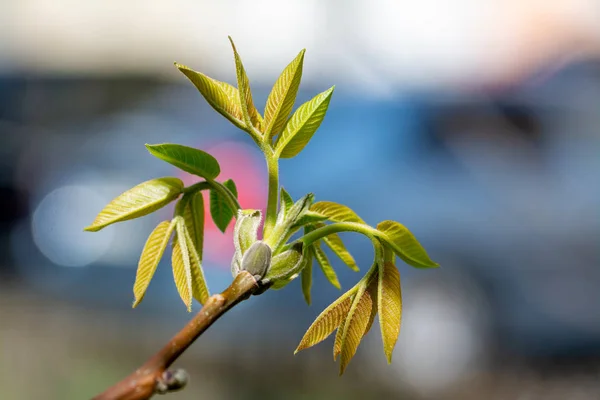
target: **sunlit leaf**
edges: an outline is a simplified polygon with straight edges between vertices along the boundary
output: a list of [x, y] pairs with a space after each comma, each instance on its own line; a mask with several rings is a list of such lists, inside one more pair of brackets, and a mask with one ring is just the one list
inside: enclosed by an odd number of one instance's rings
[[218, 112], [225, 117], [235, 125], [239, 127], [244, 127], [243, 117], [240, 103], [238, 90], [232, 86], [224, 82], [220, 82], [190, 68], [180, 64], [175, 63], [176, 67], [192, 82], [211, 106]]
[[[216, 226], [224, 233], [232, 219], [236, 210], [232, 210], [226, 198], [219, 192], [214, 189], [210, 191], [210, 208], [211, 216]], [[236, 186], [233, 180], [229, 179], [222, 184], [227, 187], [234, 195], [237, 199], [238, 194]]]
[[383, 241], [387, 243], [402, 260], [413, 267], [420, 268], [434, 268], [440, 265], [431, 260], [425, 250], [410, 231], [401, 224], [395, 221], [388, 220], [382, 222], [377, 225], [377, 229], [380, 233], [378, 235]]
[[342, 262], [355, 271], [359, 271], [359, 268], [354, 259], [345, 246], [342, 240], [338, 234], [334, 233], [324, 237], [323, 241], [342, 261]]
[[295, 353], [315, 345], [326, 339], [336, 328], [338, 328], [350, 310], [353, 299], [357, 291], [357, 287], [354, 287], [336, 300], [325, 309], [315, 320], [308, 329], [297, 348]]
[[402, 308], [401, 288], [399, 271], [393, 263], [389, 262], [379, 263], [378, 286], [378, 306], [380, 325], [384, 351], [389, 364], [391, 363], [392, 353], [400, 331]]
[[93, 223], [84, 229], [87, 231], [97, 231], [111, 224], [136, 218], [149, 214], [163, 207], [172, 201], [180, 195], [183, 189], [183, 183], [180, 179], [171, 177], [165, 177], [146, 181], [123, 193], [111, 201], [96, 217]]
[[233, 49], [236, 67], [236, 72], [238, 84], [238, 91], [242, 113], [245, 123], [249, 126], [253, 126], [262, 131], [262, 118], [253, 103], [252, 95], [249, 80], [244, 68], [240, 57], [230, 36], [229, 39]]
[[[342, 346], [342, 340], [347, 319], [347, 315], [343, 321], [337, 329], [334, 343], [333, 352], [333, 357], [335, 361], [341, 352]], [[376, 310], [374, 309], [377, 305], [377, 302], [373, 302], [373, 306], [371, 314], [365, 330], [365, 334], [368, 333], [374, 321], [376, 314]], [[375, 280], [373, 284], [368, 287], [367, 290], [370, 290], [371, 296], [373, 299], [377, 296], [375, 292], [376, 289]]]
[[288, 121], [285, 126], [281, 134], [279, 135], [275, 146], [276, 152], [281, 158], [291, 158], [297, 155], [307, 144], [324, 119], [334, 88], [334, 86], [319, 94], [309, 101], [299, 107]]
[[264, 125], [265, 123], [265, 134], [271, 138], [280, 133], [293, 107], [301, 80], [303, 63], [305, 50], [303, 49], [298, 55], [283, 71], [274, 85], [268, 97], [265, 108]]
[[185, 225], [179, 220], [176, 224], [177, 237], [173, 244], [172, 261], [174, 280], [178, 291], [182, 300], [186, 306], [188, 311], [191, 311], [191, 307], [193, 294], [191, 266], [189, 248], [185, 236]]
[[320, 267], [328, 281], [335, 287], [338, 289], [342, 288], [335, 272], [327, 256], [320, 246], [320, 244], [317, 240], [312, 246], [312, 251], [314, 252], [315, 258]]
[[209, 154], [201, 150], [177, 144], [164, 143], [154, 145], [146, 144], [146, 147], [152, 155], [177, 167], [186, 172], [211, 180], [216, 178], [220, 172], [220, 167], [216, 159]]
[[186, 227], [191, 237], [194, 248], [198, 254], [200, 260], [202, 260], [203, 254], [204, 223], [205, 213], [204, 200], [201, 192], [196, 192], [188, 199], [185, 205], [183, 215]]
[[320, 201], [315, 203], [310, 207], [310, 211], [320, 214], [327, 217], [330, 221], [337, 222], [353, 222], [357, 223], [366, 224], [355, 212], [348, 207], [344, 205], [337, 203], [329, 201]]
[[193, 297], [201, 304], [205, 304], [209, 297], [210, 296], [202, 268], [202, 259], [194, 247], [194, 243], [189, 231], [184, 230], [186, 242], [190, 255], [190, 266], [192, 279], [191, 281]]
[[148, 238], [143, 249], [138, 265], [135, 282], [133, 289], [135, 300], [133, 304], [134, 308], [141, 302], [163, 254], [174, 228], [173, 224], [167, 221], [163, 221], [154, 229]]
[[353, 301], [352, 305], [348, 313], [341, 339], [340, 375], [342, 375], [348, 364], [355, 354], [358, 347], [362, 339], [372, 324], [374, 316], [377, 310], [376, 306], [377, 302], [376, 295], [377, 279], [372, 279], [370, 283], [362, 285]]

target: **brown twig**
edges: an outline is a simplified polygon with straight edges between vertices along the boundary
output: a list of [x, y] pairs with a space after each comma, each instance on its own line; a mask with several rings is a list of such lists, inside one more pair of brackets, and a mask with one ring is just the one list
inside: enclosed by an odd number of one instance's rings
[[124, 379], [93, 398], [93, 400], [142, 400], [149, 399], [153, 394], [170, 389], [173, 384], [170, 379], [174, 376], [168, 369], [175, 360], [214, 322], [234, 306], [249, 297], [258, 287], [256, 280], [248, 271], [241, 271], [227, 289], [220, 294], [212, 295], [203, 307], [182, 330], [177, 333], [164, 347], [133, 373]]

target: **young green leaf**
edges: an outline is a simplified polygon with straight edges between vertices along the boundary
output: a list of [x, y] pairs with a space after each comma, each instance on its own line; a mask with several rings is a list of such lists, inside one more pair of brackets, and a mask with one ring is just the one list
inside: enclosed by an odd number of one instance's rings
[[312, 244], [312, 251], [314, 252], [315, 258], [320, 267], [328, 281], [335, 287], [338, 289], [342, 288], [335, 272], [327, 256], [320, 246], [320, 244], [318, 241]]
[[200, 260], [202, 260], [203, 252], [204, 222], [205, 215], [204, 199], [201, 192], [194, 192], [186, 202], [184, 209], [183, 216], [186, 227], [191, 237], [193, 246], [197, 253]]
[[395, 221], [387, 220], [377, 224], [378, 235], [382, 240], [388, 244], [401, 259], [411, 266], [418, 268], [435, 268], [440, 266], [431, 260], [425, 250], [410, 231], [401, 224]]
[[347, 265], [350, 268], [355, 271], [359, 271], [359, 268], [354, 259], [345, 246], [338, 234], [334, 233], [327, 236], [323, 238], [324, 243], [341, 259], [343, 263]]
[[304, 266], [301, 271], [301, 280], [302, 292], [305, 300], [308, 305], [312, 304], [311, 303], [311, 293], [312, 281], [313, 255], [311, 247], [309, 247], [304, 251], [305, 262]]
[[380, 325], [383, 343], [384, 352], [389, 363], [391, 363], [392, 355], [400, 330], [402, 309], [402, 301], [399, 271], [393, 263], [389, 262], [379, 263], [378, 286], [378, 308]]
[[281, 207], [285, 210], [285, 215], [287, 215], [294, 204], [294, 202], [292, 198], [286, 190], [282, 187], [281, 186], [280, 193], [280, 207]]
[[377, 279], [372, 279], [369, 283], [365, 282], [359, 287], [358, 292], [354, 299], [349, 311], [342, 335], [341, 339], [340, 376], [344, 372], [348, 364], [355, 354], [359, 344], [364, 336], [368, 331], [373, 321], [374, 315], [377, 311], [376, 305], [378, 301], [374, 295], [377, 283]]
[[201, 257], [196, 250], [193, 240], [188, 230], [184, 230], [186, 242], [190, 255], [190, 261], [192, 293], [193, 297], [201, 304], [205, 304], [209, 297], [210, 296], [202, 268]]
[[249, 209], [244, 210], [240, 209], [235, 224], [233, 238], [235, 250], [234, 256], [232, 257], [231, 270], [233, 277], [236, 277], [240, 270], [243, 255], [257, 239], [258, 230], [261, 220], [261, 211]]
[[301, 80], [305, 48], [298, 55], [283, 71], [274, 85], [268, 97], [265, 109], [265, 116], [264, 120], [265, 128], [265, 135], [271, 138], [280, 133], [293, 107]]
[[354, 287], [337, 299], [322, 312], [315, 320], [308, 329], [294, 353], [314, 346], [324, 340], [337, 328], [338, 328], [350, 310], [354, 297], [357, 291], [357, 287]]
[[241, 257], [246, 251], [257, 239], [258, 229], [262, 218], [260, 210], [245, 209], [247, 210], [239, 210], [235, 226], [234, 243], [236, 249]]
[[275, 149], [277, 156], [283, 158], [291, 158], [297, 155], [307, 144], [324, 119], [334, 88], [334, 86], [319, 94], [309, 101], [300, 106], [288, 121], [285, 126], [282, 133], [278, 137], [276, 142]]
[[[232, 219], [236, 210], [232, 210], [228, 202], [221, 193], [213, 189], [210, 192], [210, 210], [212, 218], [218, 228], [224, 233]], [[236, 186], [233, 180], [229, 179], [223, 183], [234, 195], [237, 199], [238, 194]]]
[[242, 113], [245, 122], [247, 126], [254, 126], [260, 131], [262, 131], [262, 118], [253, 103], [252, 95], [249, 80], [247, 76], [240, 57], [237, 51], [234, 43], [231, 37], [229, 39], [233, 49], [236, 67], [236, 72], [238, 84], [238, 90]]
[[199, 72], [193, 70], [183, 65], [175, 63], [176, 67], [192, 82], [209, 104], [209, 105], [239, 128], [243, 129], [245, 125], [243, 121], [243, 117], [240, 102], [240, 97], [237, 89], [227, 83], [218, 81], [207, 76]]
[[138, 265], [135, 282], [133, 289], [135, 299], [133, 305], [134, 309], [142, 300], [166, 247], [174, 228], [174, 224], [167, 221], [163, 221], [154, 229], [148, 238], [143, 249]]
[[176, 240], [173, 244], [172, 260], [172, 264], [175, 284], [182, 300], [187, 308], [188, 312], [191, 312], [191, 308], [193, 293], [190, 255], [185, 233], [185, 225], [182, 220], [178, 219], [176, 221]]
[[288, 281], [292, 276], [297, 275], [303, 266], [303, 243], [296, 243], [289, 249], [273, 257], [269, 268], [264, 278], [264, 283], [276, 282], [280, 280]]
[[179, 196], [183, 190], [183, 183], [180, 179], [171, 177], [165, 177], [146, 181], [123, 193], [111, 201], [96, 217], [93, 223], [84, 229], [87, 231], [97, 231], [113, 223], [129, 220], [147, 215], [165, 206]]
[[215, 179], [220, 174], [220, 167], [216, 159], [209, 154], [201, 150], [177, 144], [164, 143], [154, 145], [146, 144], [146, 147], [152, 155], [177, 167], [182, 170], [209, 180]]
[[344, 205], [337, 203], [329, 201], [320, 201], [315, 203], [310, 207], [310, 211], [325, 216], [329, 220], [335, 222], [352, 222], [357, 223], [366, 224], [355, 212], [348, 207]]
[[305, 214], [314, 201], [314, 194], [309, 193], [294, 203], [287, 214], [283, 215], [281, 208], [278, 222], [275, 226], [267, 235], [265, 242], [276, 252], [292, 232], [292, 228], [297, 220]]

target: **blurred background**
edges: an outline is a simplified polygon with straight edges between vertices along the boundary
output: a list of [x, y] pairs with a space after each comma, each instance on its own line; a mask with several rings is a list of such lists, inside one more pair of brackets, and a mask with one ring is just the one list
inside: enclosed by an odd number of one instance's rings
[[[394, 218], [410, 228], [442, 268], [422, 272], [400, 264], [404, 305], [402, 330], [391, 367], [386, 364], [376, 324], [341, 379], [331, 356], [331, 340], [293, 357], [293, 350], [312, 320], [340, 294], [315, 272], [312, 306], [305, 306], [297, 280], [283, 291], [271, 291], [239, 306], [207, 332], [176, 365], [191, 372], [190, 387], [170, 399], [600, 399], [600, 111], [600, 5], [597, 0], [519, 0], [321, 1], [313, 0], [197, 1], [0, 0], [0, 386], [3, 399], [86, 399], [130, 373], [189, 319], [176, 292], [167, 256], [160, 266], [142, 305], [134, 311], [130, 308], [136, 263], [146, 237], [158, 221], [171, 216], [171, 208], [91, 234], [82, 230], [109, 200], [135, 184], [158, 176], [178, 175], [191, 184], [195, 179], [148, 155], [143, 143], [173, 142], [199, 147], [214, 154], [223, 166], [222, 178], [235, 178], [244, 208], [263, 208], [266, 201], [266, 166], [246, 136], [212, 110], [171, 62], [176, 61], [233, 84], [234, 64], [227, 36], [232, 34], [249, 75], [259, 111], [280, 72], [302, 47], [307, 49], [299, 103], [336, 84], [327, 118], [309, 145], [296, 159], [281, 161], [281, 181], [295, 199], [311, 191], [319, 199], [347, 203], [371, 224]], [[220, 291], [230, 282], [231, 230], [225, 236], [209, 224], [204, 265], [212, 292]], [[370, 243], [349, 234], [345, 238], [363, 271], [371, 265]], [[345, 290], [361, 277], [333, 259]]]

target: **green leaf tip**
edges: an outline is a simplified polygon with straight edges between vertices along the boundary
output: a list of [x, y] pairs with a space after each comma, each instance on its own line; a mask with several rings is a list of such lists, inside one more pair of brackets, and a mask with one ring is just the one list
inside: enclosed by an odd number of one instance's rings
[[391, 247], [396, 254], [406, 263], [416, 268], [438, 268], [439, 264], [430, 259], [426, 251], [411, 232], [403, 225], [398, 222], [390, 220], [380, 222], [377, 226], [377, 236]]
[[104, 207], [96, 217], [92, 224], [84, 228], [84, 231], [94, 232], [98, 231], [111, 224], [141, 217], [149, 214], [165, 206], [178, 197], [183, 192], [183, 183], [180, 179], [173, 177], [163, 177], [144, 182], [130, 189], [113, 199], [109, 204]]
[[201, 150], [187, 146], [169, 143], [161, 144], [147, 144], [145, 145], [150, 154], [158, 158], [175, 166], [184, 171], [204, 178], [208, 180], [214, 180], [220, 173], [220, 166], [217, 160], [211, 155]]
[[327, 111], [331, 97], [335, 87], [333, 85], [331, 88], [317, 95], [307, 102], [301, 105], [292, 115], [285, 125], [282, 132], [277, 138], [275, 146], [275, 151], [278, 156], [282, 158], [291, 158], [297, 155], [308, 143], [321, 124]]

